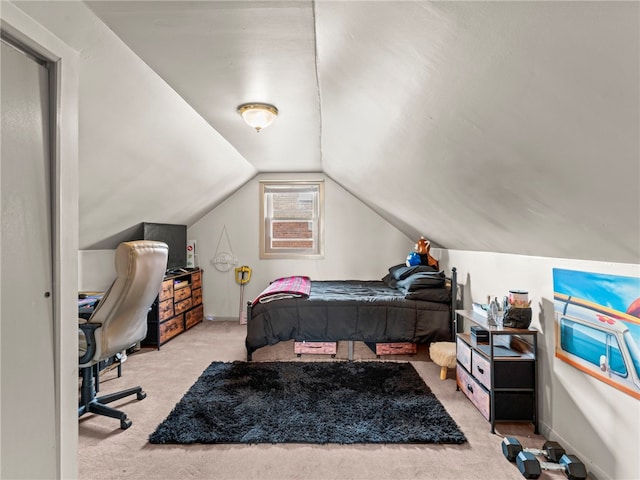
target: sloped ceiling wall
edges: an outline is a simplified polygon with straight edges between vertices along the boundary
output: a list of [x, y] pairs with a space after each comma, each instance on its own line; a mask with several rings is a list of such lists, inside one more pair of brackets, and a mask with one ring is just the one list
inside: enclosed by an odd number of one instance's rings
[[79, 201], [80, 249], [114, 249], [121, 241], [128, 240], [140, 221], [190, 224], [208, 212], [257, 173], [255, 167], [246, 160], [162, 79], [119, 39], [81, 2], [16, 2], [17, 5], [80, 53], [79, 131]]
[[[640, 4], [633, 2], [403, 2], [392, 1], [118, 2], [15, 2], [23, 9], [82, 53], [81, 130], [81, 248], [95, 248], [137, 221], [166, 221], [191, 224], [258, 172], [311, 172], [321, 170], [413, 239], [422, 234], [443, 248], [635, 263], [640, 262]], [[248, 100], [274, 103], [282, 112], [275, 124], [257, 135], [241, 123], [234, 109]]]
[[600, 2], [335, 2], [317, 2], [318, 51], [323, 121], [323, 167], [327, 174], [384, 214], [419, 233], [447, 248], [557, 257], [639, 262], [639, 210], [639, 53], [638, 4]]

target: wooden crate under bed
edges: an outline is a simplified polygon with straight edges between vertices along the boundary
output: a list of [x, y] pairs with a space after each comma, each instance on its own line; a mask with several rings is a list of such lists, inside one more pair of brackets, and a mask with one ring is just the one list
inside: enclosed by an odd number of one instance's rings
[[337, 342], [311, 342], [304, 341], [300, 342], [294, 342], [294, 353], [299, 357], [303, 354], [327, 354], [335, 357], [337, 350]]

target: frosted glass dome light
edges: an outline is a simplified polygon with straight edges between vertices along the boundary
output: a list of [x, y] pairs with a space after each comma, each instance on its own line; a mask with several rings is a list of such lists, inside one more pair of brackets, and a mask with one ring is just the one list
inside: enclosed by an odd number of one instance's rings
[[247, 124], [253, 128], [258, 132], [264, 128], [268, 127], [275, 119], [278, 115], [278, 111], [276, 107], [268, 104], [256, 103], [248, 103], [239, 106], [237, 110]]

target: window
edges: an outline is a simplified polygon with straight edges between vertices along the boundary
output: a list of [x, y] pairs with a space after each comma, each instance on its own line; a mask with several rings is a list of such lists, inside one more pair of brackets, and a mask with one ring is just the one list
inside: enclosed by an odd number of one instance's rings
[[323, 181], [260, 181], [261, 212], [260, 245], [260, 258], [321, 258], [323, 254]]
[[561, 345], [562, 349], [594, 365], [599, 367], [601, 356], [605, 356], [612, 372], [624, 377], [628, 374], [620, 349], [618, 342], [615, 336], [604, 331], [574, 322], [566, 318], [562, 318], [561, 323]]

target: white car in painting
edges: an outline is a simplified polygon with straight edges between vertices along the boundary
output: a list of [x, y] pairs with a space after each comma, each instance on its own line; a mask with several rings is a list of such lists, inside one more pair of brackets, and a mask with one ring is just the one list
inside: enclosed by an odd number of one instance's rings
[[640, 350], [629, 328], [629, 324], [640, 325], [640, 318], [585, 300], [555, 292], [554, 297], [556, 317], [555, 333], [556, 337], [556, 356], [582, 371], [635, 397], [640, 399]]

